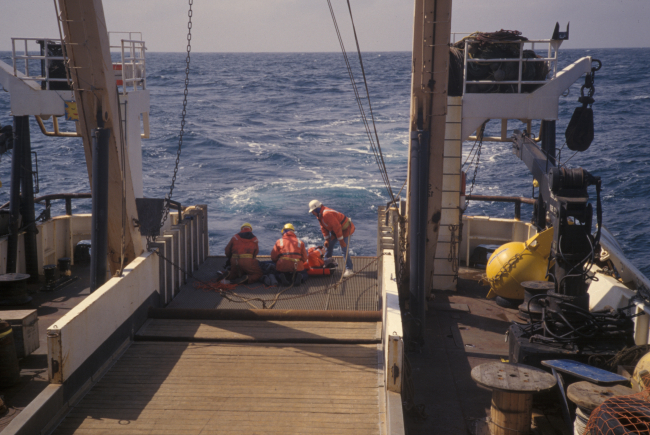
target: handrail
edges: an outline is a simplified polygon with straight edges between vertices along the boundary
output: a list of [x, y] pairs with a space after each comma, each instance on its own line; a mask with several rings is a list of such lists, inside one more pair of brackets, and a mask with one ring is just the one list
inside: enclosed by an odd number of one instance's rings
[[[549, 81], [553, 79], [557, 76], [558, 54], [559, 48], [562, 41], [550, 40], [527, 40], [499, 41], [499, 44], [519, 44], [519, 56], [514, 58], [497, 58], [493, 59], [469, 58], [469, 44], [480, 42], [473, 38], [469, 37], [464, 40], [463, 94], [467, 93], [467, 84], [481, 85], [488, 84], [508, 84], [517, 85], [517, 93], [522, 94], [522, 85], [541, 85], [546, 84], [548, 80], [523, 80], [523, 64], [529, 62], [545, 62], [549, 64]], [[517, 80], [509, 80], [505, 81], [493, 80], [468, 80], [468, 67], [469, 63], [502, 63], [505, 62], [516, 62], [519, 64]], [[535, 51], [535, 44], [548, 44], [547, 56], [542, 58], [523, 58], [525, 44], [531, 44], [531, 51]]]
[[[68, 60], [63, 56], [50, 56], [47, 48], [50, 43], [58, 44], [62, 43], [61, 39], [43, 38], [26, 38], [12, 37], [12, 58], [14, 75], [24, 81], [42, 81], [45, 85], [45, 90], [50, 90], [50, 82], [64, 82], [69, 83], [69, 78], [54, 78], [49, 76], [49, 66], [51, 61], [64, 61]], [[43, 71], [44, 75], [34, 75], [30, 74], [29, 65], [29, 61], [38, 60], [44, 62], [45, 67]], [[44, 48], [42, 55], [30, 54], [28, 45], [29, 41], [38, 43], [42, 41]], [[20, 77], [17, 63], [22, 59], [24, 62], [24, 75]], [[24, 46], [21, 50], [23, 50], [23, 54], [17, 54], [16, 42], [23, 42]]]
[[52, 117], [53, 127], [53, 131], [47, 131], [47, 130], [44, 124], [41, 116], [35, 115], [36, 120], [42, 133], [47, 136], [66, 137], [82, 137], [82, 135], [77, 132], [66, 132], [60, 131], [59, 126], [58, 120], [57, 116], [53, 115]]
[[474, 201], [498, 202], [515, 203], [515, 220], [521, 220], [521, 203], [533, 205], [536, 203], [536, 199], [532, 198], [519, 197], [511, 196], [503, 196], [481, 195], [469, 195], [465, 198], [469, 201], [475, 200]]
[[145, 53], [146, 49], [145, 42], [141, 40], [127, 39], [121, 39], [121, 44], [119, 47], [121, 50], [121, 59], [119, 63], [114, 64], [114, 68], [119, 65], [120, 70], [121, 80], [118, 80], [118, 85], [122, 85], [122, 92], [125, 96], [130, 85], [133, 91], [137, 91], [139, 86], [144, 90], [146, 87], [146, 58]]
[[[48, 220], [51, 216], [49, 210], [51, 203], [50, 201], [64, 199], [66, 202], [66, 215], [72, 215], [71, 202], [72, 199], [91, 199], [93, 195], [89, 192], [83, 192], [79, 193], [60, 193], [44, 195], [34, 199], [34, 203], [40, 203], [44, 201], [46, 206], [46, 212], [43, 216]], [[182, 213], [182, 206], [180, 202], [172, 200], [169, 200], [170, 208], [175, 208], [178, 212], [180, 217]], [[0, 211], [10, 205], [10, 201], [0, 206]]]
[[[51, 203], [51, 201], [56, 200], [64, 199], [66, 202], [66, 215], [72, 215], [71, 202], [72, 199], [88, 199], [92, 198], [91, 192], [85, 192], [83, 193], [61, 193], [44, 195], [36, 198], [34, 200], [35, 203], [40, 203], [45, 201], [46, 210], [44, 215], [45, 219], [49, 219], [51, 216], [49, 210]], [[10, 201], [0, 206], [0, 210], [4, 209], [10, 205]]]

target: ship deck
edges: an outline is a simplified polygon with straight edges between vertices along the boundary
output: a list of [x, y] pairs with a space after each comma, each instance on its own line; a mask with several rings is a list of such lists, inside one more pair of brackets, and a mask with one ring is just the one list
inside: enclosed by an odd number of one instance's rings
[[[377, 274], [377, 257], [352, 257], [355, 276], [338, 287], [334, 285], [340, 280], [344, 265], [344, 258], [336, 257], [339, 266], [334, 273], [328, 276], [310, 276], [305, 284], [284, 291], [273, 306], [273, 309], [368, 311], [380, 310]], [[234, 293], [242, 298], [235, 296], [228, 299], [206, 285], [214, 281], [219, 270], [223, 269], [226, 259], [222, 256], [213, 256], [208, 258], [181, 289], [180, 293], [169, 303], [168, 308], [206, 308], [229, 309], [261, 309], [265, 307], [260, 300], [272, 298], [285, 288], [267, 287], [260, 283], [238, 286]], [[259, 261], [270, 261], [270, 256], [259, 256]]]
[[15, 418], [49, 385], [47, 355], [48, 357], [47, 328], [60, 319], [90, 294], [89, 285], [90, 274], [88, 265], [82, 266], [71, 266], [72, 276], [78, 278], [60, 289], [52, 292], [44, 292], [39, 290], [44, 286], [42, 282], [27, 285], [28, 294], [32, 297], [32, 301], [23, 305], [3, 306], [0, 310], [0, 318], [2, 318], [2, 311], [9, 310], [37, 310], [39, 329], [39, 348], [29, 355], [20, 360], [20, 381], [12, 387], [4, 387], [1, 392], [4, 399], [9, 408], [8, 412], [0, 418], [0, 433]]
[[[115, 364], [71, 410], [55, 431], [55, 435], [82, 434], [239, 434], [262, 433], [383, 434], [386, 426], [380, 322], [149, 319], [136, 335], [135, 340]], [[272, 309], [378, 311], [379, 303], [376, 261], [370, 257], [355, 257], [353, 261], [358, 274], [338, 288], [329, 288], [340, 278], [341, 268], [329, 277], [311, 277], [304, 285], [286, 290]], [[204, 286], [212, 281], [225, 260], [221, 257], [209, 257], [167, 308], [209, 308], [218, 310], [254, 308], [245, 302], [235, 303]], [[233, 292], [262, 307], [262, 302], [250, 298], [271, 299], [284, 289], [255, 284], [237, 287]]]
[[[186, 320], [149, 319], [136, 335], [135, 341], [83, 399], [76, 404], [57, 428], [55, 434], [149, 433], [162, 434], [251, 433], [385, 433], [385, 413], [380, 322]], [[428, 307], [425, 343], [419, 347], [407, 342], [407, 352], [412, 374], [413, 396], [405, 389], [403, 399], [413, 405], [424, 405], [424, 414], [414, 411], [404, 413], [409, 434], [451, 434], [474, 433], [475, 424], [489, 416], [491, 392], [476, 385], [470, 376], [471, 369], [484, 362], [508, 360], [508, 348], [503, 336], [511, 321], [517, 321], [516, 310], [499, 307], [494, 301], [485, 299], [486, 288], [478, 284], [482, 271], [461, 267], [457, 292], [436, 291]], [[341, 287], [331, 288], [339, 279], [342, 268], [329, 277], [311, 277], [303, 286], [287, 289], [256, 284], [237, 287], [234, 292], [250, 301], [237, 303], [204, 285], [212, 282], [226, 260], [222, 257], [208, 257], [167, 308], [207, 308], [221, 310], [262, 307], [261, 299], [271, 299], [285, 289], [273, 309], [376, 311], [380, 304], [375, 257], [356, 257], [352, 259], [359, 273]], [[82, 279], [60, 292], [36, 294], [41, 331], [87, 295], [87, 277], [79, 270]], [[43, 336], [40, 349], [21, 363], [24, 380], [34, 370], [32, 380], [9, 392], [16, 412], [47, 385], [45, 353], [47, 345]], [[540, 434], [568, 434], [553, 396], [537, 400], [533, 423]]]
[[[415, 411], [404, 413], [409, 435], [454, 434], [474, 433], [477, 423], [489, 416], [492, 392], [479, 386], [470, 377], [471, 369], [483, 363], [508, 360], [508, 344], [505, 340], [505, 333], [512, 321], [523, 322], [517, 316], [517, 310], [499, 307], [496, 302], [485, 298], [488, 288], [478, 284], [485, 271], [461, 267], [457, 292], [433, 291], [433, 299], [429, 301], [426, 323], [425, 342], [421, 346], [412, 344], [407, 347], [407, 357], [410, 362], [413, 379], [413, 405], [424, 405], [424, 414]], [[536, 394], [534, 405], [533, 424], [537, 434], [571, 435], [562, 418], [556, 389], [545, 396]]]

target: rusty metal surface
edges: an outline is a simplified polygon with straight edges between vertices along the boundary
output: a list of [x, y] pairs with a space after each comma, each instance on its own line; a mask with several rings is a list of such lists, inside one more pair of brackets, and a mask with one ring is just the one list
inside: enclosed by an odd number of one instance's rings
[[[332, 310], [355, 311], [376, 311], [380, 309], [377, 273], [377, 262], [375, 257], [352, 257], [356, 275], [339, 286], [330, 288], [339, 281], [344, 270], [344, 258], [336, 257], [339, 266], [331, 276], [310, 276], [307, 282], [298, 287], [293, 287], [283, 292], [273, 309], [278, 310]], [[190, 278], [173, 301], [167, 306], [171, 308], [208, 308], [231, 309], [263, 309], [262, 301], [253, 300], [248, 303], [231, 301], [223, 298], [218, 292], [194, 288], [195, 279]], [[235, 293], [245, 298], [258, 298], [272, 301], [279, 292], [287, 288], [283, 287], [266, 287], [261, 283], [241, 285], [235, 289]], [[193, 276], [204, 283], [214, 281], [218, 271], [222, 269], [225, 262], [225, 257], [208, 257]], [[260, 256], [260, 261], [269, 260], [269, 257]]]

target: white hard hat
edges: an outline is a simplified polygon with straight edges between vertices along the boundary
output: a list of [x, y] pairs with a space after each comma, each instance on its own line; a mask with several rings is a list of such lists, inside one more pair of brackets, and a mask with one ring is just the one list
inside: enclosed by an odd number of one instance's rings
[[309, 206], [309, 213], [311, 213], [318, 208], [319, 208], [323, 205], [322, 204], [319, 200], [313, 199], [315, 200], [310, 201]]

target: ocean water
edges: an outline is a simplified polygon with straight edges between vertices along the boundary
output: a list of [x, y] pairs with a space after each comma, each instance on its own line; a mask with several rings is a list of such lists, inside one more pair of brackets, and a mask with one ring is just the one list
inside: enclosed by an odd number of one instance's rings
[[[250, 222], [260, 242], [260, 252], [267, 255], [285, 223], [293, 223], [300, 238], [312, 245], [323, 240], [316, 219], [308, 213], [308, 202], [314, 198], [354, 219], [356, 230], [351, 244], [353, 255], [376, 255], [377, 208], [388, 201], [361, 119], [341, 53], [266, 53], [248, 54], [193, 53], [184, 144], [173, 198], [185, 205], [208, 203], [210, 253], [221, 254], [231, 235], [237, 232], [242, 222]], [[650, 275], [650, 234], [646, 229], [650, 174], [647, 170], [650, 158], [643, 132], [650, 118], [650, 73], [644, 64], [650, 49], [562, 50], [561, 67], [587, 54], [603, 60], [603, 68], [597, 73], [594, 111], [596, 122], [595, 141], [587, 152], [575, 154], [563, 148], [562, 159], [569, 166], [580, 166], [603, 178], [604, 222], [617, 237], [629, 258], [645, 273]], [[145, 197], [163, 197], [168, 190], [174, 166], [179, 134], [185, 61], [184, 53], [147, 53], [147, 86], [151, 93], [151, 138], [142, 142]], [[381, 146], [393, 190], [398, 193], [406, 178], [411, 54], [406, 52], [364, 53], [364, 64]], [[31, 128], [33, 149], [38, 153], [40, 194], [90, 191], [81, 139], [44, 137], [34, 121]], [[508, 143], [484, 143], [473, 194], [530, 196], [532, 179], [524, 164], [514, 156]], [[577, 82], [561, 101], [557, 143], [559, 149], [564, 142], [564, 131], [577, 102], [582, 82]], [[512, 204], [471, 203], [466, 214], [513, 217]], [[0, 204], [8, 201], [10, 154], [0, 160]], [[0, 125], [11, 123], [8, 93], [0, 92]], [[73, 201], [73, 212], [90, 212], [90, 201]], [[488, 123], [487, 134], [498, 134], [499, 122]], [[523, 206], [522, 217], [528, 219], [533, 207]], [[55, 204], [53, 214], [63, 213], [63, 203]], [[356, 60], [352, 57], [358, 83], [361, 79]], [[10, 63], [9, 53], [0, 53], [0, 59]], [[466, 156], [474, 143], [463, 144]], [[469, 167], [470, 181], [475, 168]]]

